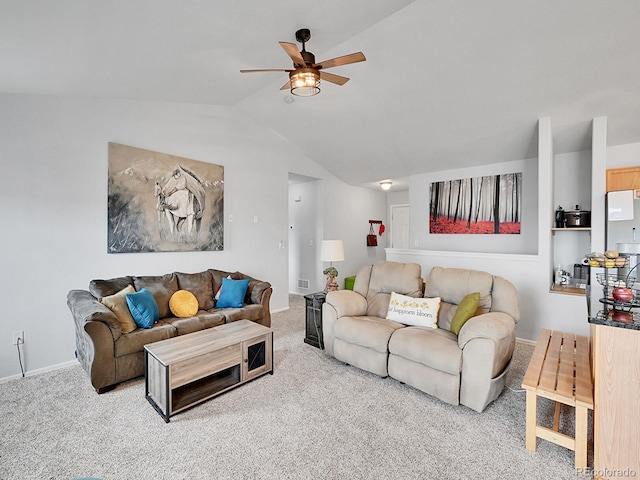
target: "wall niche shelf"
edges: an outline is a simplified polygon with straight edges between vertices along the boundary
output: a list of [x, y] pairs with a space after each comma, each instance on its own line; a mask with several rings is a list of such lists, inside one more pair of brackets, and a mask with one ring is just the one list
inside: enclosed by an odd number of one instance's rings
[[550, 293], [560, 294], [564, 295], [585, 296], [586, 292], [585, 288], [580, 288], [572, 286], [551, 284]]
[[551, 229], [552, 234], [555, 234], [555, 232], [562, 231], [586, 231], [590, 232], [592, 228], [588, 227], [572, 227], [566, 228], [568, 227], [558, 228], [554, 228], [556, 227], [552, 228]]

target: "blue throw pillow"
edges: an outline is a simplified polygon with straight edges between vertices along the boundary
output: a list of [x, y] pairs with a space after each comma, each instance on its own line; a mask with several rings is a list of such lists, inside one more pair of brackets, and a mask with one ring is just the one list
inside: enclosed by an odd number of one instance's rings
[[242, 308], [244, 299], [250, 280], [248, 279], [238, 280], [234, 280], [226, 278], [222, 278], [222, 284], [220, 297], [216, 304], [216, 308], [232, 307], [233, 308]]
[[139, 327], [148, 329], [152, 328], [153, 324], [159, 320], [159, 311], [158, 306], [153, 296], [146, 288], [142, 288], [141, 290], [135, 293], [126, 294], [126, 299], [131, 313], [135, 322]]

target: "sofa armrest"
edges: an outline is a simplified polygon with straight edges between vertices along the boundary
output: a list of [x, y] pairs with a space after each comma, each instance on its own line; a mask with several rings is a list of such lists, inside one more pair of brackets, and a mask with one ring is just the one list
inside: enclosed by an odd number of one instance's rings
[[271, 327], [270, 303], [270, 299], [273, 291], [270, 283], [262, 281], [258, 281], [252, 286], [250, 282], [250, 297], [251, 303], [261, 304], [263, 308], [263, 314], [262, 319], [259, 323], [267, 327]]
[[460, 402], [465, 405], [479, 412], [483, 411], [486, 406], [498, 396], [504, 387], [505, 378], [515, 346], [515, 323], [512, 317], [502, 312], [491, 312], [470, 319], [463, 326], [458, 337], [458, 345], [463, 353], [463, 358], [460, 389]]
[[267, 282], [258, 280], [251, 280], [247, 290], [246, 300], [250, 301], [246, 303], [258, 304], [263, 303], [263, 299], [265, 294], [268, 289], [271, 289], [271, 284]]
[[367, 307], [366, 299], [358, 293], [348, 290], [340, 290], [327, 293], [325, 302], [322, 307], [322, 332], [325, 351], [329, 355], [334, 356], [333, 346], [334, 338], [334, 325], [338, 318], [346, 316], [359, 316], [366, 315]]
[[78, 327], [84, 330], [87, 323], [94, 321], [98, 321], [107, 325], [113, 337], [114, 342], [119, 339], [122, 334], [121, 324], [114, 312], [97, 300], [90, 292], [83, 290], [71, 290], [67, 296], [67, 304]]
[[338, 290], [338, 291], [327, 292], [325, 303], [331, 306], [335, 309], [337, 318], [345, 316], [361, 316], [366, 315], [367, 309], [367, 301], [362, 295], [350, 290]]
[[512, 317], [507, 314], [500, 312], [491, 312], [473, 317], [466, 322], [461, 329], [458, 338], [458, 345], [460, 349], [464, 349], [466, 344], [473, 339], [480, 338], [490, 339], [498, 342], [507, 339], [515, 338], [515, 323]]

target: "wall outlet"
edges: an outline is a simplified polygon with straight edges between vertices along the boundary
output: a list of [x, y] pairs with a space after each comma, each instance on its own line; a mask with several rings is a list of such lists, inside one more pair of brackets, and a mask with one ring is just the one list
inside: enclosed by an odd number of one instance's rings
[[13, 345], [24, 344], [24, 331], [15, 331], [17, 332], [13, 332]]

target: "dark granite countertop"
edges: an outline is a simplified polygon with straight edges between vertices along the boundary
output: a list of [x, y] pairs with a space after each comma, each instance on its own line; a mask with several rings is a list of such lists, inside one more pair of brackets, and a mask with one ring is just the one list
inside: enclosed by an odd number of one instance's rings
[[600, 311], [594, 316], [588, 316], [588, 322], [592, 324], [603, 325], [634, 330], [640, 330], [640, 313], [636, 312], [617, 312], [625, 315], [619, 315], [622, 317], [628, 317], [634, 321], [629, 322], [617, 321], [613, 319], [614, 312], [613, 314], [611, 310], [609, 312], [605, 311]]

